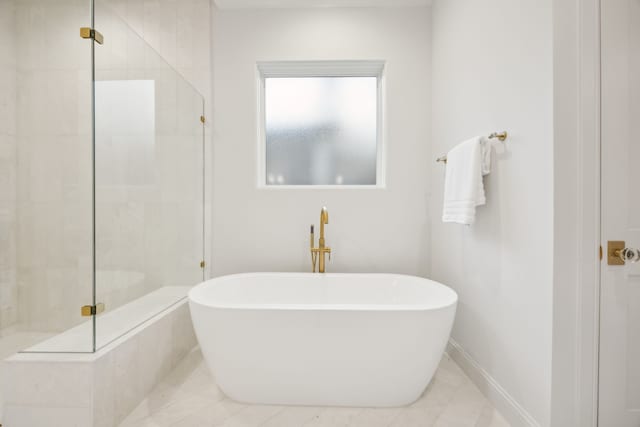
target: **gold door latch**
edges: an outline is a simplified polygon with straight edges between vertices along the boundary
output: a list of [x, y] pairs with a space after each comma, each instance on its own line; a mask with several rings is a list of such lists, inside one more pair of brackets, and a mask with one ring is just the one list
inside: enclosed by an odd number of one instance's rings
[[619, 256], [620, 251], [625, 248], [625, 241], [608, 241], [607, 252], [607, 261], [608, 265], [625, 265], [625, 261]]
[[81, 308], [81, 314], [83, 317], [87, 317], [99, 314], [105, 311], [105, 304], [103, 303], [99, 303], [95, 305], [86, 305], [82, 307]]
[[98, 31], [92, 28], [87, 27], [83, 27], [81, 28], [80, 29], [80, 36], [84, 39], [92, 39], [96, 42], [101, 45], [103, 44], [104, 39], [101, 33]]
[[627, 248], [625, 241], [608, 241], [607, 255], [608, 265], [624, 265], [628, 262], [634, 263], [640, 261], [640, 250], [633, 248]]

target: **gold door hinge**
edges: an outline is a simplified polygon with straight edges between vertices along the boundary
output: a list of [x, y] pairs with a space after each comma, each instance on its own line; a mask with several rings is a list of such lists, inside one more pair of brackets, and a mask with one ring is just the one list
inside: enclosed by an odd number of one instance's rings
[[205, 261], [201, 261], [200, 264], [200, 268], [205, 268], [206, 264], [205, 265]]
[[84, 39], [92, 39], [99, 44], [103, 44], [104, 39], [101, 33], [98, 31], [94, 29], [87, 27], [84, 27], [80, 28], [80, 36]]
[[200, 116], [200, 120], [202, 124], [203, 123], [204, 125], [205, 121], [205, 116]]
[[82, 307], [81, 308], [81, 315], [85, 317], [96, 315], [101, 313], [105, 310], [105, 306], [103, 303], [99, 303], [94, 306], [92, 305], [86, 305]]
[[599, 257], [601, 261], [603, 258], [603, 249], [601, 244], [599, 247]]

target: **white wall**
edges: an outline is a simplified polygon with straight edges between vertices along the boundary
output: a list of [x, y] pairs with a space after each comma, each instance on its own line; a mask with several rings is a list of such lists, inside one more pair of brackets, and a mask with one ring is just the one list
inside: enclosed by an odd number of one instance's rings
[[[213, 22], [214, 154], [213, 275], [252, 271], [306, 271], [310, 270], [309, 241], [309, 224], [318, 224], [321, 206], [326, 205], [331, 215], [327, 229], [327, 242], [333, 249], [332, 260], [328, 265], [328, 271], [378, 271], [427, 275], [429, 270], [429, 224], [427, 204], [431, 152], [429, 147], [430, 129], [430, 8], [353, 9], [300, 9], [215, 11]], [[257, 90], [256, 61], [291, 60], [360, 60], [364, 59], [386, 60], [386, 189], [368, 190], [315, 190], [257, 189]]]
[[541, 426], [549, 425], [550, 414], [553, 232], [553, 138], [552, 2], [536, 0], [514, 2], [509, 0], [437, 0], [433, 7], [433, 155], [445, 154], [454, 144], [471, 136], [506, 130], [511, 134], [505, 145], [495, 150], [492, 174], [485, 178], [487, 205], [479, 208], [476, 224], [470, 227], [441, 223], [440, 218], [444, 169], [440, 165], [431, 176], [433, 191], [432, 277], [455, 288], [459, 295], [458, 312], [452, 337], [467, 357], [497, 382], [499, 388], [514, 400], [516, 407], [505, 408], [505, 400], [497, 404], [515, 425], [531, 422], [529, 415]]
[[3, 329], [17, 322], [17, 302], [18, 296], [16, 278], [16, 247], [17, 221], [16, 181], [17, 159], [16, 124], [15, 120], [16, 108], [16, 63], [15, 40], [15, 7], [12, 0], [1, 0], [0, 5], [0, 337]]

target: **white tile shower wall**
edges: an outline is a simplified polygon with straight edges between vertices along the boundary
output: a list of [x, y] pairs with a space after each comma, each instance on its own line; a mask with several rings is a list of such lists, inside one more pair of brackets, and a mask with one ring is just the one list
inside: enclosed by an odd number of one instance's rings
[[[91, 300], [91, 170], [90, 45], [78, 36], [78, 28], [87, 24], [89, 16], [89, 4], [80, 0], [65, 0], [53, 2], [46, 0], [22, 0], [15, 3], [15, 44], [17, 59], [16, 111], [17, 157], [17, 274], [20, 326], [25, 329], [39, 331], [58, 331], [66, 329], [82, 321], [77, 308]], [[81, 350], [90, 348], [90, 336], [87, 341]]]
[[[549, 425], [550, 415], [553, 234], [553, 137], [552, 2], [536, 0], [513, 2], [506, 0], [435, 0], [433, 7], [433, 135], [434, 155], [444, 154], [456, 143], [471, 136], [506, 130], [511, 134], [505, 145], [497, 144], [491, 174], [485, 178], [488, 205], [478, 208], [477, 223], [470, 227], [441, 223], [443, 176], [442, 164], [431, 175], [433, 194], [432, 277], [455, 288], [459, 296], [458, 311], [452, 337], [473, 361], [541, 425]], [[511, 417], [510, 421], [517, 425], [523, 421]]]
[[4, 362], [7, 376], [4, 382], [5, 401], [3, 424], [14, 427], [76, 426], [89, 427], [116, 427], [144, 398], [189, 352], [197, 343], [192, 329], [187, 300], [179, 304], [168, 310], [94, 354], [19, 354]]
[[[170, 65], [180, 73], [205, 99], [206, 112], [211, 112], [211, 32], [210, 11], [212, 7], [209, 0], [188, 0], [184, 1], [168, 0], [104, 0], [126, 23]], [[100, 3], [97, 7], [97, 20], [100, 20]]]
[[15, 35], [15, 6], [13, 0], [2, 0], [0, 4], [0, 337], [3, 330], [17, 323], [18, 301], [17, 282], [16, 278], [17, 268], [17, 251], [16, 244], [17, 222], [16, 176], [17, 172], [16, 108], [16, 58]]
[[[213, 276], [246, 271], [306, 271], [310, 269], [309, 246], [309, 224], [317, 224], [321, 207], [326, 204], [330, 213], [327, 241], [334, 251], [327, 271], [356, 272], [389, 272], [428, 275], [429, 227], [427, 203], [430, 163], [430, 9], [426, 7], [409, 8], [335, 8], [256, 10], [214, 10], [213, 30], [214, 138], [214, 187], [213, 238]], [[278, 60], [385, 60], [385, 146], [386, 188], [361, 190], [345, 189], [321, 190], [257, 189], [258, 130], [256, 61], [274, 61]]]

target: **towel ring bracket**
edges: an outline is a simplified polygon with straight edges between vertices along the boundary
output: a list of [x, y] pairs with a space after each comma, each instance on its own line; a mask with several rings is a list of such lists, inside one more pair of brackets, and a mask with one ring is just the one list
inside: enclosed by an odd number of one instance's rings
[[[504, 132], [495, 132], [491, 133], [488, 137], [488, 139], [498, 139], [499, 141], [503, 142], [507, 139], [508, 135], [507, 131], [502, 131]], [[447, 156], [443, 156], [436, 159], [437, 162], [441, 162], [445, 164], [447, 163]]]

